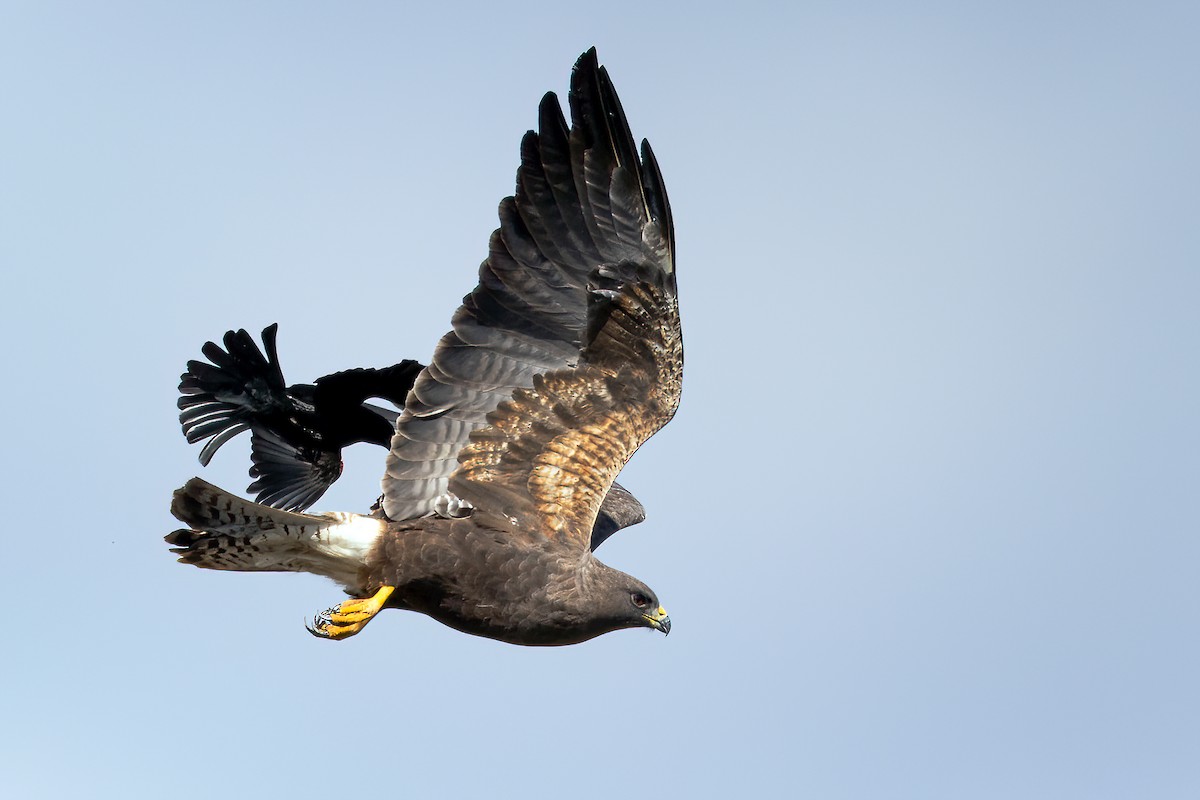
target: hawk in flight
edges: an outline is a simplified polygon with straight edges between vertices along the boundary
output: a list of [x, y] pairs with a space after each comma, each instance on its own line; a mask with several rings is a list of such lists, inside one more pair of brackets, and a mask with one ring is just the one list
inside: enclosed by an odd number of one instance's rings
[[[206, 568], [245, 571], [303, 571], [324, 575], [342, 585], [351, 598], [316, 616], [309, 630], [321, 638], [342, 639], [357, 633], [384, 607], [419, 611], [457, 630], [516, 644], [565, 646], [622, 628], [645, 627], [668, 633], [671, 621], [647, 585], [598, 561], [592, 551], [612, 531], [640, 518], [640, 505], [613, 481], [637, 448], [672, 418], [679, 403], [683, 359], [675, 277], [673, 224], [661, 173], [647, 141], [637, 149], [612, 84], [592, 49], [579, 58], [571, 76], [569, 127], [553, 92], [542, 98], [538, 128], [523, 138], [516, 193], [503, 201], [477, 285], [452, 317], [452, 330], [440, 339], [427, 367], [407, 361], [386, 370], [337, 373], [309, 386], [285, 387], [278, 367], [273, 327], [264, 332], [265, 359], [245, 332], [226, 334], [225, 351], [210, 342], [203, 352], [214, 363], [192, 362], [181, 386], [181, 421], [191, 441], [206, 439], [202, 462], [233, 435], [250, 430], [260, 504], [236, 497], [195, 477], [176, 492], [170, 510], [186, 527], [166, 536], [183, 562]], [[357, 441], [382, 442], [380, 418], [391, 432], [380, 503], [370, 515], [300, 513], [340, 474], [340, 448]], [[253, 360], [252, 349], [264, 363], [265, 382], [235, 369], [238, 358]], [[364, 402], [379, 396], [402, 407], [391, 426], [391, 412]], [[604, 533], [605, 506], [612, 521]]]

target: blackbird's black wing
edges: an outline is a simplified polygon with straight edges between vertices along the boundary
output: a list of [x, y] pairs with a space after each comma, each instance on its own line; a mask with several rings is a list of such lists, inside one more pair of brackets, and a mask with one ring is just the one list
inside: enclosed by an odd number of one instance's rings
[[285, 439], [275, 431], [267, 428], [253, 428], [251, 438], [251, 466], [249, 473], [254, 480], [247, 489], [254, 494], [257, 502], [288, 511], [302, 511], [314, 504], [340, 476], [343, 468], [341, 449], [307, 448]]
[[[374, 398], [386, 400], [398, 408], [402, 408], [417, 376], [424, 367], [417, 361], [407, 359], [390, 367], [377, 369], [359, 368], [335, 373], [316, 379], [313, 401], [321, 420], [321, 425], [333, 437], [343, 441], [347, 444], [362, 441], [388, 446], [394, 430], [394, 425], [399, 413], [365, 402]], [[361, 413], [365, 409], [370, 416]]]

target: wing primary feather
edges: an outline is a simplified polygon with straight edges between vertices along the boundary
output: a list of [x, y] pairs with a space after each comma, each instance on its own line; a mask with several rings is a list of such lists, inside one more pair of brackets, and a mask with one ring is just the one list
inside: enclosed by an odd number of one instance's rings
[[675, 238], [672, 213], [666, 189], [656, 157], [648, 140], [643, 139], [641, 148], [642, 156], [642, 179], [652, 219], [658, 222], [658, 229], [667, 231], [667, 240], [666, 244], [669, 249], [668, 263], [673, 266], [675, 258]]

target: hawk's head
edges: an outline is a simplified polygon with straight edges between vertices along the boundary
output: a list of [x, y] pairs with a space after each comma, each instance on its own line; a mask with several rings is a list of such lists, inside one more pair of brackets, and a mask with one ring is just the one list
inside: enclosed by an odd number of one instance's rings
[[583, 588], [591, 616], [608, 630], [639, 627], [646, 627], [668, 634], [671, 626], [670, 619], [654, 592], [642, 581], [592, 559], [588, 577]]

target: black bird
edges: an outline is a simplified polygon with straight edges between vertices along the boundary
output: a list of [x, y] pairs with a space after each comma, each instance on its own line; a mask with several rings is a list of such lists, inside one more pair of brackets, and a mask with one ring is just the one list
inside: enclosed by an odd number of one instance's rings
[[276, 349], [277, 324], [272, 324], [261, 332], [265, 355], [245, 329], [225, 333], [223, 348], [210, 340], [201, 350], [211, 363], [191, 359], [179, 383], [180, 422], [189, 443], [208, 439], [198, 458], [205, 466], [223, 444], [244, 431], [251, 431], [252, 483], [249, 487], [260, 503], [295, 512], [310, 507], [342, 473], [342, 448], [361, 441], [389, 447], [398, 412], [365, 402], [376, 397], [401, 407], [423, 365], [410, 359], [383, 369], [352, 369], [318, 378], [314, 384], [285, 385]]
[[[423, 365], [410, 359], [382, 369], [356, 368], [318, 378], [314, 384], [285, 384], [277, 351], [277, 322], [262, 330], [263, 350], [245, 329], [225, 332], [222, 346], [209, 340], [201, 349], [208, 362], [190, 359], [180, 381], [178, 405], [182, 430], [190, 444], [207, 440], [198, 458], [207, 467], [219, 447], [246, 430], [251, 434], [252, 483], [248, 487], [259, 503], [290, 511], [302, 511], [312, 506], [343, 473], [342, 449], [360, 441], [390, 448], [397, 418]], [[644, 521], [645, 511], [637, 498], [615, 482], [604, 499], [591, 536], [593, 549], [618, 530]], [[397, 407], [395, 411], [365, 401], [379, 398]]]

